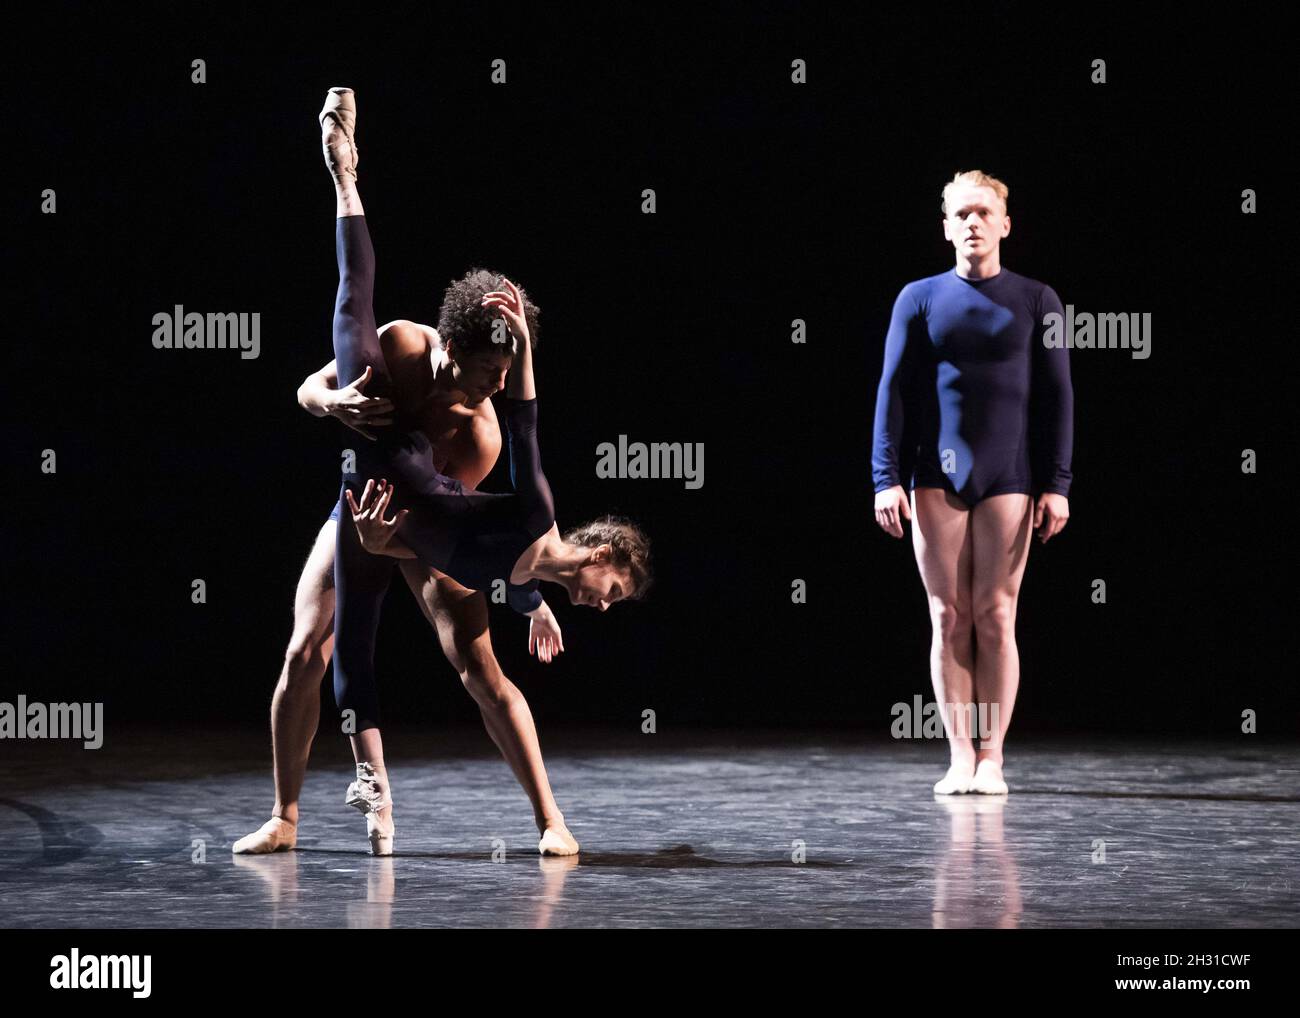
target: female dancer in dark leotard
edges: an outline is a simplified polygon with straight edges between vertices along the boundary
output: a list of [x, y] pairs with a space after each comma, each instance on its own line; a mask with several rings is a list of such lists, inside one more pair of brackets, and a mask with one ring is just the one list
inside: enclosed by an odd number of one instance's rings
[[[951, 766], [934, 790], [942, 795], [967, 791], [1005, 794], [1002, 747], [1018, 688], [1019, 670], [1014, 628], [1017, 602], [1033, 525], [1046, 542], [1068, 519], [1073, 407], [1067, 349], [1043, 346], [1044, 314], [1063, 311], [1052, 288], [1005, 269], [1000, 264], [1000, 240], [1010, 232], [1006, 185], [977, 171], [957, 175], [944, 189], [944, 232], [957, 251], [955, 269], [905, 285], [894, 304], [877, 398], [872, 459], [877, 523], [890, 535], [902, 538], [902, 519], [912, 519], [915, 554], [928, 597], [932, 624], [931, 675], [950, 744]], [[909, 505], [900, 462], [904, 452], [914, 459]], [[982, 723], [978, 753], [971, 743], [973, 720]], [[905, 389], [916, 415], [904, 420]]]
[[[390, 837], [380, 817], [388, 792], [366, 772], [366, 731], [378, 725], [373, 660], [380, 608], [391, 572], [378, 556], [417, 557], [472, 590], [504, 582], [511, 606], [524, 613], [538, 606], [540, 579], [563, 585], [573, 603], [605, 609], [613, 602], [642, 596], [650, 583], [649, 539], [632, 523], [608, 517], [559, 535], [551, 492], [541, 468], [537, 439], [537, 403], [531, 360], [531, 343], [520, 291], [506, 279], [502, 289], [485, 295], [484, 306], [497, 308], [509, 329], [516, 351], [505, 393], [513, 495], [472, 491], [434, 469], [428, 437], [410, 422], [398, 421], [355, 451], [355, 470], [345, 473], [341, 495], [356, 526], [339, 526], [335, 564], [336, 598], [334, 684], [339, 710], [351, 712], [359, 777], [355, 794], [371, 804], [372, 844]], [[331, 89], [320, 117], [326, 161], [336, 183], [336, 248], [339, 276], [332, 341], [339, 377], [359, 377], [367, 367], [372, 371], [368, 395], [388, 396], [392, 387], [373, 317], [374, 255], [356, 184], [355, 103], [351, 89]], [[399, 512], [390, 522], [382, 518], [390, 505]]]

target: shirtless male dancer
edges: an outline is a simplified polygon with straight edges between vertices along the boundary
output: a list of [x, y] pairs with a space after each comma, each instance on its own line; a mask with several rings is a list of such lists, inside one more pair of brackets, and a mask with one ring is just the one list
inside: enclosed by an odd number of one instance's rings
[[[1000, 241], [1010, 233], [1006, 184], [977, 170], [958, 174], [943, 189], [943, 232], [956, 251], [956, 268], [904, 285], [893, 307], [877, 398], [872, 457], [876, 521], [890, 536], [903, 538], [902, 519], [913, 520], [914, 553], [927, 595], [932, 626], [931, 676], [950, 746], [951, 766], [934, 792], [1007, 794], [1002, 772], [1003, 747], [1020, 679], [1015, 633], [1016, 610], [1033, 528], [1044, 543], [1063, 528], [1069, 516], [1073, 402], [1067, 349], [1043, 347], [1044, 315], [1064, 312], [1053, 288], [1008, 270], [1000, 264]], [[917, 420], [907, 420], [915, 461], [910, 504], [900, 471], [906, 391]], [[976, 752], [970, 727], [976, 700], [995, 709], [978, 715], [989, 722]]]
[[[333, 416], [371, 440], [371, 428], [391, 425], [395, 411], [404, 409], [421, 421], [439, 471], [476, 488], [495, 465], [503, 440], [490, 397], [502, 389], [512, 358], [509, 346], [493, 342], [489, 330], [466, 327], [500, 275], [475, 269], [446, 289], [440, 314], [441, 334], [428, 326], [399, 320], [382, 327], [380, 338], [393, 381], [393, 400], [364, 396], [369, 370], [351, 384], [339, 389], [335, 361], [307, 377], [297, 393], [300, 405], [315, 416]], [[492, 650], [485, 596], [410, 558], [400, 560], [401, 573], [438, 637], [444, 653], [480, 709], [485, 726], [532, 802], [543, 854], [570, 855], [579, 851], [550, 790], [531, 713], [524, 697], [503, 673]], [[335, 611], [334, 570], [339, 507], [321, 527], [298, 583], [292, 634], [272, 701], [271, 718], [276, 799], [271, 820], [233, 845], [234, 853], [263, 853], [294, 848], [298, 808], [310, 748], [319, 723], [320, 687], [333, 650]], [[547, 663], [563, 649], [561, 631], [545, 601], [530, 616], [529, 650]], [[368, 776], [389, 788], [378, 727], [360, 733], [368, 744], [365, 757], [377, 774], [358, 776], [348, 800], [368, 812], [371, 806], [361, 794]], [[391, 852], [391, 804], [375, 809], [377, 826], [388, 833], [387, 840], [372, 839], [372, 847], [381, 854]], [[536, 307], [527, 305], [535, 334]]]

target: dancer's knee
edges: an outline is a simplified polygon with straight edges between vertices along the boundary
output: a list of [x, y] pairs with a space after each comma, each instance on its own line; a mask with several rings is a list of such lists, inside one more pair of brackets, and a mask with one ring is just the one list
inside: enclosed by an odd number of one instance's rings
[[340, 293], [333, 321], [333, 336], [346, 337], [352, 353], [363, 365], [375, 366], [372, 362], [383, 360], [377, 342], [366, 342], [375, 332], [368, 299], [359, 292], [354, 295]]
[[494, 659], [489, 661], [478, 658], [470, 661], [460, 672], [462, 681], [467, 691], [480, 707], [486, 710], [503, 711], [511, 709], [518, 701], [522, 700], [522, 695], [514, 685], [504, 675]]
[[282, 683], [292, 689], [313, 688], [321, 683], [328, 661], [328, 656], [325, 652], [325, 644], [329, 641], [306, 637], [301, 638], [294, 636], [286, 650], [282, 672]]
[[1014, 622], [1015, 616], [1014, 603], [1008, 598], [990, 598], [977, 606], [974, 621], [975, 629], [981, 648], [1014, 643]]
[[934, 634], [942, 643], [954, 645], [970, 640], [972, 627], [972, 618], [969, 605], [955, 600], [931, 596], [930, 601], [930, 613]]

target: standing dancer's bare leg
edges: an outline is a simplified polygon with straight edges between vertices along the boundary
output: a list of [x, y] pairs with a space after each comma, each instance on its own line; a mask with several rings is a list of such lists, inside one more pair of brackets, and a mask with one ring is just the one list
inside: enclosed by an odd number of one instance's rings
[[271, 716], [274, 780], [276, 796], [273, 814], [296, 826], [298, 820], [298, 802], [305, 776], [311, 745], [319, 723], [321, 686], [333, 649], [334, 596], [333, 563], [336, 525], [331, 520], [322, 527], [301, 575], [295, 599], [294, 627], [283, 668], [273, 696]]
[[444, 653], [460, 675], [466, 689], [479, 707], [484, 725], [531, 801], [540, 836], [539, 851], [544, 855], [570, 855], [579, 852], [579, 844], [568, 830], [550, 787], [530, 709], [524, 696], [503, 673], [492, 649], [486, 601], [482, 593], [469, 590], [448, 577], [411, 559], [401, 562], [403, 574], [427, 618], [437, 631]]
[[972, 596], [973, 546], [970, 522], [971, 513], [960, 499], [940, 488], [916, 487], [912, 493], [912, 532], [915, 555], [927, 596], [932, 628], [930, 663], [932, 683], [950, 747], [950, 769], [933, 788], [939, 794], [967, 792], [977, 764], [970, 723], [973, 711], [966, 709], [974, 700], [975, 653], [972, 638]]
[[294, 849], [299, 815], [298, 802], [305, 776], [310, 749], [319, 723], [320, 687], [333, 650], [335, 523], [328, 520], [317, 536], [298, 583], [295, 597], [293, 630], [272, 700], [271, 719], [275, 800], [271, 819], [256, 831], [236, 841], [231, 848], [235, 854], [259, 854]]
[[[504, 676], [493, 652], [482, 594], [468, 590], [435, 570], [428, 570], [412, 559], [402, 562], [403, 574], [430, 624], [434, 627], [445, 655], [459, 673], [465, 688], [479, 706], [485, 727], [527, 794], [541, 838], [538, 851], [550, 855], [576, 854], [578, 847], [551, 792], [531, 714], [523, 694]], [[320, 687], [333, 650], [334, 597], [333, 576], [336, 522], [330, 520], [322, 527], [299, 580], [295, 602], [294, 628], [274, 695], [271, 714], [275, 800], [272, 818], [264, 827], [234, 843], [236, 854], [282, 851], [295, 847], [299, 799], [320, 713]]]
[[981, 706], [987, 705], [991, 731], [985, 734], [977, 755], [977, 766], [970, 791], [1004, 795], [1008, 790], [1002, 775], [1003, 743], [1011, 719], [1019, 684], [1019, 664], [1015, 627], [1018, 598], [1032, 538], [1033, 500], [1028, 494], [1007, 494], [988, 497], [975, 505], [970, 513], [973, 544], [972, 610], [976, 642], [975, 692]]
[[[951, 767], [934, 789], [939, 794], [970, 792], [1004, 795], [1008, 790], [1001, 772], [1003, 745], [1014, 707], [1019, 678], [1018, 653], [1015, 640], [1016, 608], [1032, 536], [1033, 502], [1028, 494], [991, 495], [968, 510], [960, 499], [940, 488], [918, 487], [913, 492], [913, 539], [920, 573], [929, 599], [933, 634], [931, 654], [932, 679], [950, 745]], [[971, 721], [988, 721], [989, 730], [982, 733], [978, 754], [972, 745]]]

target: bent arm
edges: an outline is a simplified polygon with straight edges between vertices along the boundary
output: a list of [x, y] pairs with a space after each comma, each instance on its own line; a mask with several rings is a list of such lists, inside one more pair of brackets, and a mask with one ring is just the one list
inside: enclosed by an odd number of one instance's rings
[[531, 339], [516, 337], [516, 351], [506, 385], [506, 396], [511, 399], [522, 400], [531, 400], [536, 398], [536, 390], [532, 362]]
[[538, 436], [538, 404], [536, 399], [526, 400], [507, 398], [505, 412], [509, 445], [511, 484], [524, 506], [526, 517], [534, 521], [542, 518], [536, 514], [544, 514], [554, 519], [553, 497], [549, 484], [542, 469]]
[[393, 536], [383, 546], [376, 548], [366, 548], [367, 552], [397, 559], [416, 559], [417, 555], [398, 536]]
[[904, 426], [903, 385], [910, 362], [908, 355], [914, 332], [922, 320], [920, 311], [908, 287], [904, 287], [895, 302], [885, 343], [885, 350], [877, 396], [873, 429], [872, 466], [874, 491], [878, 493], [902, 483], [899, 470], [899, 455]]
[[543, 598], [538, 589], [536, 581], [532, 581], [527, 587], [507, 586], [507, 602], [511, 608], [519, 614], [533, 618], [539, 610], [546, 607]]
[[338, 388], [337, 362], [332, 359], [329, 363], [306, 377], [297, 391], [297, 397], [300, 407], [316, 417], [326, 416], [329, 411], [330, 397]]

